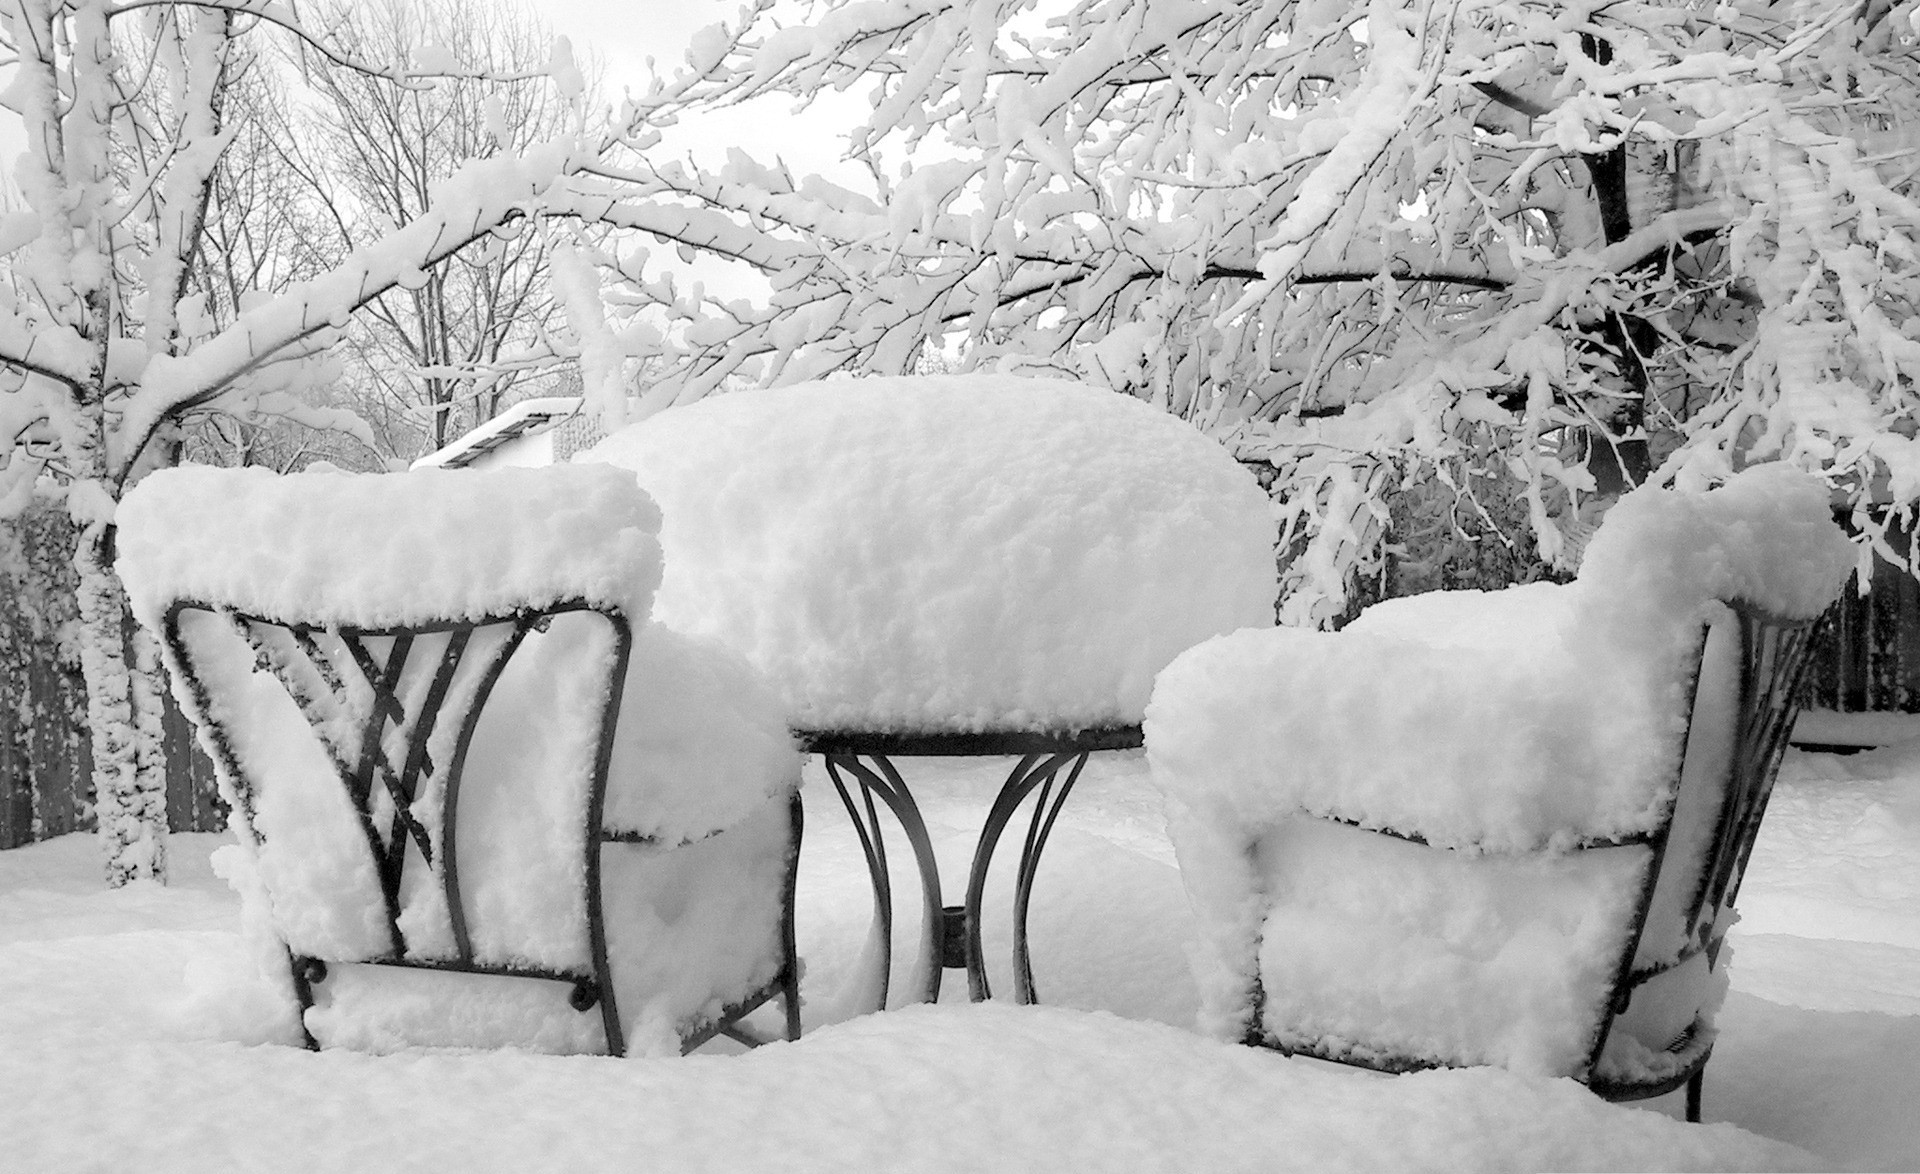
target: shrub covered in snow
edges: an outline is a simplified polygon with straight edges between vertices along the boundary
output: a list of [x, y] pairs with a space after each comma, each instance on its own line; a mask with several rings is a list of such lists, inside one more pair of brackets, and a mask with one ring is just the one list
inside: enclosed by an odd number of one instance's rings
[[1256, 483], [1218, 444], [1143, 402], [1084, 384], [1003, 376], [931, 376], [828, 381], [724, 395], [660, 413], [611, 437], [583, 457], [629, 468], [662, 506], [666, 569], [657, 604], [659, 618], [677, 629], [717, 637], [741, 650], [783, 689], [797, 727], [893, 731], [1071, 728], [1138, 722], [1155, 673], [1182, 649], [1220, 632], [1272, 623], [1276, 586], [1270, 506]]
[[[1361, 1057], [1388, 1054], [1580, 1075], [1652, 853], [1644, 844], [1575, 852], [1578, 843], [1651, 834], [1673, 813], [1684, 751], [1687, 781], [1668, 855], [1700, 854], [1730, 749], [1734, 647], [1719, 633], [1709, 642], [1688, 744], [1689, 697], [1703, 629], [1736, 600], [1779, 617], [1814, 618], [1836, 597], [1853, 559], [1820, 483], [1779, 466], [1761, 466], [1704, 495], [1643, 489], [1620, 501], [1590, 544], [1578, 581], [1489, 592], [1439, 592], [1376, 605], [1340, 634], [1288, 629], [1236, 633], [1189, 650], [1159, 676], [1145, 726], [1155, 780], [1171, 799], [1183, 875], [1202, 925], [1205, 1014], [1213, 1028], [1238, 1038], [1249, 1026], [1256, 969], [1264, 996], [1262, 1031]], [[1692, 894], [1661, 893], [1635, 964], [1674, 960], [1682, 946], [1678, 909]], [[1680, 1019], [1645, 1026], [1664, 1043], [1715, 997], [1704, 959], [1666, 995]], [[1391, 831], [1427, 844], [1371, 835], [1360, 828]]]

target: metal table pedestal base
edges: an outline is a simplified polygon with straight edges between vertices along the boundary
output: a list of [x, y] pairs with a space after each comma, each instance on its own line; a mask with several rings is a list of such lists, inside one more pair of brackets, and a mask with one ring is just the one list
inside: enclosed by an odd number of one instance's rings
[[[923, 911], [921, 939], [910, 984], [913, 1001], [937, 1001], [944, 969], [967, 969], [969, 995], [975, 1002], [991, 997], [982, 947], [982, 911], [987, 875], [995, 850], [1021, 804], [1034, 797], [1015, 877], [1012, 912], [1014, 1001], [1024, 1004], [1037, 1002], [1026, 930], [1032, 890], [1042, 852], [1060, 811], [1094, 751], [1140, 747], [1141, 729], [1133, 725], [1062, 733], [881, 735], [837, 732], [802, 732], [802, 745], [824, 757], [827, 772], [854, 825], [869, 868], [874, 896], [879, 975], [875, 1010], [886, 1007], [891, 974], [893, 897], [880, 811], [883, 806], [898, 824], [913, 852], [921, 881]], [[893, 759], [914, 756], [1000, 756], [1022, 755], [999, 789], [981, 829], [968, 873], [964, 904], [945, 906], [932, 842], [914, 796]]]

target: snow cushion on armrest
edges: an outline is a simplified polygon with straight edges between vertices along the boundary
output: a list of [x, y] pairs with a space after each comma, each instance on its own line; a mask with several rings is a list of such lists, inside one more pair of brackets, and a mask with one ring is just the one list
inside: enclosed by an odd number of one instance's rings
[[[1649, 736], [1670, 744], [1682, 728], [1677, 709], [1655, 728], [1597, 680], [1594, 691], [1554, 645], [1437, 646], [1393, 635], [1276, 630], [1237, 633], [1191, 650], [1160, 675], [1146, 730], [1156, 779], [1190, 803], [1208, 805], [1238, 825], [1256, 829], [1299, 811], [1423, 838], [1437, 845], [1514, 851], [1636, 829], [1650, 817], [1645, 788], [1636, 786], [1647, 774]], [[1552, 590], [1558, 605], [1565, 590], [1526, 589], [1530, 604]], [[1492, 612], [1509, 592], [1494, 592], [1479, 610]]]
[[1686, 732], [1687, 702], [1702, 630], [1722, 600], [1739, 600], [1781, 617], [1816, 617], [1837, 594], [1853, 559], [1852, 547], [1832, 520], [1825, 488], [1811, 478], [1778, 466], [1760, 466], [1707, 493], [1638, 490], [1616, 505], [1593, 540], [1576, 583], [1416, 597], [1375, 606], [1341, 634], [1286, 629], [1237, 632], [1190, 649], [1160, 674], [1147, 715], [1147, 744], [1156, 779], [1176, 800], [1252, 829], [1301, 811], [1419, 837], [1443, 847], [1522, 851], [1639, 834], [1655, 826], [1669, 803]]

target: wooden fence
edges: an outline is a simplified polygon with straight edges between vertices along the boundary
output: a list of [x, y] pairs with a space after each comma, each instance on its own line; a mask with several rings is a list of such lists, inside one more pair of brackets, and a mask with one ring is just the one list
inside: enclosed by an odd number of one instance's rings
[[[63, 515], [54, 509], [33, 509], [17, 521], [0, 523], [0, 850], [91, 827], [91, 760], [86, 717], [86, 695], [75, 652], [67, 639], [75, 622], [71, 566], [72, 530]], [[169, 827], [176, 831], [214, 831], [225, 826], [225, 811], [215, 791], [213, 767], [194, 744], [190, 725], [167, 697], [165, 716]]]
[[[1848, 712], [1920, 713], [1920, 581], [1903, 568], [1876, 556], [1869, 592], [1860, 594], [1857, 579], [1850, 579], [1845, 594], [1816, 629], [1807, 703], [1810, 707]], [[1910, 534], [1890, 534], [1891, 544], [1904, 557], [1910, 545]]]

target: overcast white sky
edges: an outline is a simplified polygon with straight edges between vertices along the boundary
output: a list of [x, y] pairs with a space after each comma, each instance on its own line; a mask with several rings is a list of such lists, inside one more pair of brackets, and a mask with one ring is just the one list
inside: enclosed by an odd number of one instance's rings
[[[709, 25], [738, 18], [740, 0], [528, 0], [529, 6], [558, 35], [568, 35], [576, 49], [597, 53], [605, 64], [605, 82], [608, 98], [616, 99], [624, 87], [642, 88], [650, 77], [646, 61], [650, 55], [661, 73], [670, 74], [681, 65], [692, 34]], [[783, 106], [720, 113], [667, 139], [670, 151], [694, 150], [704, 161], [719, 162], [727, 147], [739, 147], [766, 163], [782, 157], [799, 173], [835, 171], [843, 146], [844, 125], [836, 126], [831, 117], [842, 114], [851, 119], [865, 104], [852, 96], [828, 96], [811, 116], [796, 117]]]
[[[691, 36], [703, 27], [739, 16], [739, 0], [526, 0], [527, 9], [543, 20], [554, 34], [569, 36], [578, 54], [596, 53], [605, 65], [606, 97], [616, 101], [624, 86], [644, 87], [650, 75], [646, 61], [652, 56], [660, 72], [669, 73], [681, 65]], [[822, 117], [796, 119], [782, 108], [772, 117], [764, 110], [724, 113], [697, 129], [686, 128], [669, 143], [670, 151], [694, 150], [704, 160], [719, 162], [727, 147], [740, 147], [764, 161], [783, 158], [798, 172], [833, 172], [842, 148], [832, 121]], [[0, 182], [11, 189], [13, 160], [26, 145], [17, 117], [0, 114]], [[862, 107], [849, 97], [838, 105], [849, 118]], [[0, 71], [1, 84], [10, 71]]]
[[[616, 103], [624, 87], [645, 88], [651, 76], [647, 60], [653, 57], [657, 71], [669, 75], [683, 65], [686, 48], [694, 33], [707, 26], [739, 17], [740, 0], [524, 0], [527, 9], [544, 22], [553, 34], [568, 36], [579, 56], [596, 55], [604, 66], [605, 99]], [[848, 95], [831, 95], [807, 114], [797, 115], [783, 103], [720, 112], [671, 130], [661, 149], [670, 157], [693, 155], [710, 166], [723, 162], [727, 148], [739, 147], [762, 162], [785, 161], [796, 174], [823, 173], [858, 184], [860, 171], [841, 162], [846, 127], [865, 107], [864, 99]], [[14, 192], [13, 162], [26, 145], [19, 120], [9, 112], [0, 112], [0, 186]], [[758, 282], [717, 262], [693, 265], [693, 274], [717, 292], [737, 297], [758, 288]], [[657, 263], [682, 272], [689, 268], [674, 261], [670, 252], [654, 250]], [[11, 71], [0, 70], [0, 85]]]
[[605, 56], [609, 65], [609, 81], [617, 86], [624, 72], [639, 79], [647, 56], [654, 56], [664, 64], [679, 61], [693, 33], [702, 27], [735, 17], [740, 7], [736, 0], [529, 0], [528, 6], [556, 32], [570, 36], [577, 46], [589, 47]]

